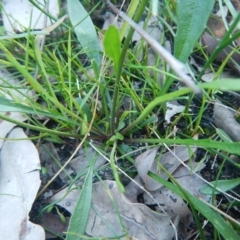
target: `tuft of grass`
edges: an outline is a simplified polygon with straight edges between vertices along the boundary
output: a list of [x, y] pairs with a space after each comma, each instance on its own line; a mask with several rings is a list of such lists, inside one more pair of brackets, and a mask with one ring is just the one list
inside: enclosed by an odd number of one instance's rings
[[[167, 68], [165, 61], [159, 58], [164, 68], [146, 65], [147, 59], [139, 60], [136, 51], [147, 53], [146, 43], [143, 38], [135, 48], [131, 48], [131, 41], [134, 30], [130, 28], [122, 44], [120, 40], [122, 33], [113, 27], [102, 33], [104, 37], [104, 52], [100, 51], [95, 27], [85, 35], [85, 41], [81, 41], [83, 34], [84, 20], [90, 22], [89, 11], [85, 11], [79, 1], [68, 1], [68, 7], [78, 9], [74, 4], [80, 5], [84, 15], [69, 12], [70, 20], [65, 20], [63, 32], [57, 28], [52, 36], [47, 36], [42, 52], [36, 40], [39, 34], [46, 34], [46, 30], [32, 31], [18, 35], [0, 37], [0, 43], [1, 57], [0, 64], [18, 77], [20, 81], [20, 88], [13, 85], [1, 86], [0, 107], [1, 111], [0, 118], [17, 124], [23, 127], [36, 131], [34, 138], [43, 141], [64, 142], [69, 137], [79, 140], [89, 142], [95, 140], [101, 143], [101, 150], [110, 160], [110, 165], [120, 190], [124, 192], [119, 169], [130, 175], [129, 166], [120, 168], [114, 159], [124, 158], [132, 166], [134, 159], [131, 154], [139, 149], [137, 144], [142, 144], [150, 146], [163, 146], [181, 144], [189, 146], [193, 145], [203, 148], [209, 155], [216, 154], [231, 163], [230, 154], [240, 155], [239, 144], [217, 138], [217, 131], [211, 134], [207, 134], [202, 125], [202, 120], [210, 102], [215, 98], [217, 91], [240, 91], [240, 86], [236, 85], [235, 80], [228, 79], [206, 83], [201, 83], [201, 77], [209, 66], [213, 69], [213, 62], [218, 53], [233, 41], [239, 37], [240, 33], [233, 33], [239, 21], [240, 15], [235, 16], [234, 21], [214, 52], [209, 57], [203, 48], [197, 43], [200, 33], [195, 33], [192, 28], [197, 28], [200, 19], [193, 19], [195, 25], [186, 27], [187, 39], [182, 39], [190, 43], [191, 48], [184, 47], [184, 58], [175, 50], [176, 57], [180, 57], [189, 68], [195, 84], [201, 91], [201, 96], [193, 94], [192, 88], [184, 87], [178, 90], [176, 80], [181, 80], [178, 74]], [[201, 213], [205, 218], [211, 222], [216, 230], [216, 236], [220, 234], [227, 239], [237, 239], [239, 232], [239, 225], [235, 222], [227, 222], [221, 217], [222, 212], [217, 212], [213, 201], [212, 205], [203, 202], [190, 194], [175, 182], [170, 175], [173, 184], [157, 178], [154, 174], [150, 175], [186, 200], [190, 205], [199, 228], [202, 240], [204, 238], [197, 212]], [[160, 15], [157, 19], [163, 26], [163, 42], [168, 38], [179, 39], [179, 32], [176, 34], [176, 19], [182, 17], [179, 12], [181, 6], [175, 1], [168, 0], [161, 4]], [[164, 126], [162, 119], [166, 111], [166, 102], [174, 100], [183, 101], [186, 106], [184, 113], [179, 115], [171, 125]], [[187, 60], [193, 49], [204, 56], [206, 61], [201, 72], [194, 78], [194, 71]], [[85, 181], [79, 201], [81, 208], [75, 211], [82, 211], [86, 197], [90, 201], [91, 195], [87, 194], [86, 186], [91, 186], [92, 169], [90, 169]], [[148, 0], [142, 0], [134, 12], [133, 21], [138, 22], [148, 6]], [[7, 116], [3, 112], [14, 111], [23, 113], [28, 116], [28, 122], [20, 122]], [[201, 103], [198, 111], [195, 115], [188, 112], [194, 98], [198, 98]], [[10, 90], [17, 91], [24, 99], [15, 97], [11, 100], [7, 99], [5, 94]], [[185, 123], [181, 130], [176, 136], [168, 137], [179, 123]], [[93, 5], [93, 1], [83, 1], [86, 8], [97, 7], [97, 3]], [[22, 89], [34, 92], [34, 99], [21, 91]], [[191, 139], [197, 133], [204, 139], [196, 140]], [[145, 26], [152, 13], [148, 8]], [[217, 77], [223, 70], [224, 63], [216, 73]], [[90, 39], [93, 47], [89, 48], [88, 43]], [[86, 226], [87, 216], [84, 217], [84, 226]], [[76, 232], [71, 225], [71, 233]], [[150, 70], [154, 72], [153, 76], [149, 75]], [[239, 168], [238, 164], [234, 163], [234, 167]], [[79, 234], [84, 234], [83, 228]], [[157, 77], [162, 76], [161, 82]], [[202, 11], [206, 19], [206, 12]], [[175, 47], [182, 47], [175, 43]], [[192, 4], [197, 1], [190, 0]], [[87, 205], [88, 211], [91, 205]]]

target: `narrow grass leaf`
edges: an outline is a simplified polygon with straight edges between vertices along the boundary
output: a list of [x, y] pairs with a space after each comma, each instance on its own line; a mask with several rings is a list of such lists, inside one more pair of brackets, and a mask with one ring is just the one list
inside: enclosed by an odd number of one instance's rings
[[0, 112], [17, 112], [31, 114], [35, 114], [53, 118], [61, 119], [62, 120], [67, 121], [68, 119], [59, 113], [60, 114], [58, 114], [51, 112], [38, 109], [35, 107], [28, 106], [14, 101], [0, 96]]
[[[237, 179], [224, 180], [220, 180], [211, 182], [212, 185], [218, 188], [224, 192], [228, 191], [239, 185], [240, 185], [240, 178], [235, 178]], [[212, 195], [214, 191], [214, 194], [220, 194], [222, 193], [218, 191], [213, 187], [209, 185], [204, 185], [201, 189], [200, 187], [200, 192], [206, 195]]]
[[77, 236], [84, 235], [85, 231], [88, 221], [91, 208], [92, 190], [92, 181], [93, 171], [95, 163], [95, 160], [93, 160], [90, 165], [89, 168], [85, 181], [78, 200], [74, 211], [71, 217], [68, 229], [67, 234], [66, 240], [77, 240], [82, 238]]
[[104, 50], [107, 56], [113, 60], [114, 64], [114, 68], [117, 69], [119, 65], [120, 56], [121, 52], [121, 45], [119, 33], [118, 29], [114, 26], [112, 24], [107, 30], [105, 34], [104, 40], [103, 45], [104, 43]]
[[135, 142], [140, 142], [156, 144], [164, 143], [165, 144], [176, 144], [190, 146], [194, 146], [203, 147], [207, 149], [216, 149], [221, 150], [234, 154], [240, 155], [240, 143], [238, 142], [220, 142], [207, 139], [193, 140], [195, 139], [167, 139], [169, 138], [163, 139], [145, 139], [138, 138], [140, 139], [136, 139]]
[[[134, 0], [136, 1], [131, 1], [129, 6], [127, 12], [128, 17], [133, 18], [134, 15], [139, 4], [139, 0]], [[120, 40], [122, 41], [128, 29], [129, 25], [126, 21], [124, 21], [120, 31]]]
[[239, 80], [228, 78], [230, 79], [225, 78], [227, 79], [222, 79], [217, 81], [213, 81], [208, 83], [203, 83], [199, 84], [200, 89], [201, 88], [208, 89], [213, 89], [213, 90], [217, 89], [223, 91], [236, 90], [234, 91], [240, 90], [240, 87]]
[[149, 175], [150, 176], [154, 179], [162, 184], [185, 200], [187, 200], [186, 195], [193, 205], [197, 211], [198, 211], [207, 219], [211, 222], [216, 229], [225, 239], [232, 240], [238, 240], [239, 236], [231, 227], [221, 216], [221, 215], [202, 201], [185, 191], [185, 194], [176, 186], [169, 182], [159, 177], [155, 174], [150, 172]]
[[221, 139], [222, 141], [227, 142], [233, 142], [231, 138], [221, 129], [220, 128], [216, 128], [216, 132]]
[[89, 15], [79, 1], [80, 0], [68, 0], [67, 3], [68, 10], [69, 16], [70, 19], [79, 42], [81, 45], [86, 51], [86, 53], [90, 60], [94, 59], [98, 63], [97, 64], [99, 68], [101, 63], [100, 48], [99, 43], [96, 31], [91, 19]]
[[187, 59], [192, 51], [195, 44], [199, 37], [200, 37], [206, 26], [207, 21], [213, 8], [215, 0], [205, 0], [201, 1], [197, 0], [182, 0], [178, 1], [177, 8], [177, 31], [174, 43], [174, 56], [184, 63], [188, 60]]

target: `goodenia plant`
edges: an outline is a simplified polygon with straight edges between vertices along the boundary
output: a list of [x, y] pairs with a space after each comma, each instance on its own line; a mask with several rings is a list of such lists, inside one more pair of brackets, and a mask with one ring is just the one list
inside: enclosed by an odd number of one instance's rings
[[106, 1], [109, 7], [132, 27], [136, 31], [143, 37], [146, 41], [169, 65], [177, 74], [180, 78], [179, 80], [183, 82], [187, 86], [191, 88], [195, 93], [201, 93], [200, 89], [199, 89], [188, 75], [188, 72], [184, 64], [176, 59], [176, 58], [163, 47], [152, 37], [142, 28], [124, 13], [118, 9], [112, 4], [107, 0], [108, 1]]
[[213, 0], [205, 0], [201, 1], [195, 0], [180, 0], [177, 4], [177, 32], [174, 41], [174, 56], [179, 60], [185, 64], [194, 47], [197, 41], [203, 32], [206, 27], [207, 22], [210, 15], [212, 11], [215, 1]]

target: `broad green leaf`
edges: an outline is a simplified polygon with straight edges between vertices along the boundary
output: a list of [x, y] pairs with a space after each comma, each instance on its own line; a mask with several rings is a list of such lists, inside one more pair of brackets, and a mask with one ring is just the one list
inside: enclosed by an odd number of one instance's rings
[[[225, 180], [220, 180], [211, 182], [212, 185], [215, 186], [224, 192], [225, 192], [232, 189], [237, 186], [240, 185], [240, 178], [235, 178], [237, 179]], [[214, 187], [213, 187], [209, 185], [204, 185], [200, 190], [200, 192], [206, 195], [212, 195], [214, 191], [214, 194], [220, 194], [222, 193], [217, 190], [214, 190]]]
[[177, 9], [177, 31], [176, 36], [174, 42], [174, 56], [181, 61], [185, 63], [187, 60], [194, 47], [196, 42], [201, 35], [205, 28], [206, 24], [214, 5], [215, 0], [178, 0]]
[[68, 0], [67, 3], [69, 17], [74, 28], [74, 30], [78, 39], [78, 40], [83, 48], [85, 49], [85, 53], [86, 53], [90, 60], [95, 59], [99, 67], [101, 63], [100, 50], [99, 42], [98, 39], [97, 34], [91, 19], [89, 15], [86, 11], [82, 5], [79, 0]]
[[104, 50], [107, 56], [113, 60], [115, 69], [118, 68], [120, 58], [121, 50], [121, 45], [119, 33], [118, 29], [115, 26], [111, 25], [107, 30], [104, 37], [104, 43], [103, 41], [104, 46]]
[[149, 175], [150, 176], [154, 179], [162, 184], [185, 200], [187, 200], [186, 195], [191, 202], [194, 206], [197, 211], [201, 213], [204, 217], [212, 223], [215, 228], [224, 238], [224, 239], [233, 240], [238, 240], [239, 236], [229, 224], [223, 219], [219, 213], [200, 200], [194, 196], [185, 191], [185, 195], [177, 186], [161, 178], [155, 174], [150, 172]]
[[92, 188], [92, 181], [93, 171], [95, 163], [95, 160], [93, 160], [90, 165], [89, 168], [85, 181], [75, 208], [70, 220], [69, 227], [68, 227], [66, 240], [78, 240], [83, 239], [79, 236], [84, 235], [85, 231], [88, 221], [91, 208]]

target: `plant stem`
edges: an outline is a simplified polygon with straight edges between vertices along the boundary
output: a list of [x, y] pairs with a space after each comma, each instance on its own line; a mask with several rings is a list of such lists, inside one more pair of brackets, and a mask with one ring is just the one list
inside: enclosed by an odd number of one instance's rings
[[[116, 81], [114, 89], [113, 100], [112, 108], [111, 111], [110, 130], [112, 135], [113, 135], [116, 128], [117, 128], [116, 124], [118, 121], [116, 118], [117, 116], [116, 112], [117, 113], [119, 108], [117, 100], [118, 100], [119, 90], [120, 80], [122, 72], [122, 70], [125, 59], [126, 54], [129, 47], [130, 41], [131, 43], [133, 32], [134, 34], [134, 29], [132, 28], [130, 28], [126, 39], [124, 43], [120, 58], [119, 65], [116, 75]], [[141, 17], [146, 5], [149, 2], [146, 0], [142, 0], [135, 14], [134, 21], [137, 22], [139, 21]], [[109, 6], [111, 7], [113, 5], [108, 1], [106, 1]], [[115, 10], [111, 8], [113, 11]]]
[[123, 135], [127, 132], [128, 132], [138, 124], [145, 119], [148, 115], [154, 108], [162, 103], [167, 101], [172, 100], [175, 98], [188, 93], [192, 91], [188, 88], [183, 88], [185, 89], [182, 89], [172, 93], [170, 93], [166, 95], [158, 97], [148, 104], [148, 105], [142, 112], [138, 118], [134, 121], [127, 127], [121, 131], [121, 135], [122, 133]]

